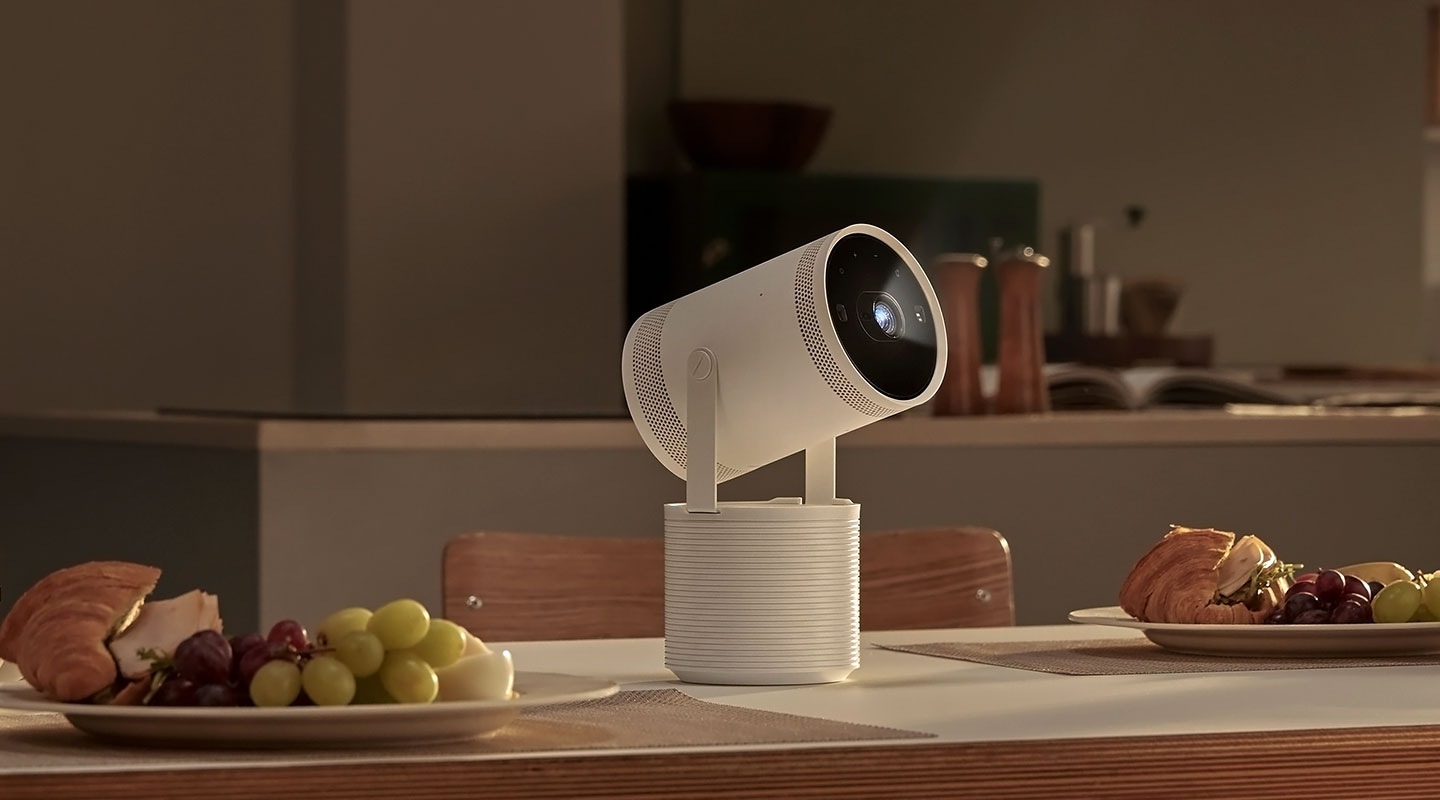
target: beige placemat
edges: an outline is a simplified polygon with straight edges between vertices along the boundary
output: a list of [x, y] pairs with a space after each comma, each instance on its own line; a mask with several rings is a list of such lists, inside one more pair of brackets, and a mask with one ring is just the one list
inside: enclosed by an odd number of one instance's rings
[[930, 734], [737, 707], [699, 700], [673, 689], [627, 691], [602, 699], [531, 709], [491, 737], [415, 748], [360, 748], [270, 751], [264, 750], [174, 749], [112, 743], [78, 732], [57, 714], [0, 714], [0, 774], [8, 770], [40, 771], [48, 768], [135, 769], [167, 763], [203, 761], [206, 765], [225, 766], [271, 761], [298, 762], [334, 762], [338, 756], [346, 759], [427, 760], [452, 755], [505, 754], [601, 749], [834, 742], [929, 738]]
[[943, 642], [908, 645], [875, 645], [882, 649], [940, 657], [1055, 674], [1074, 675], [1117, 675], [1257, 671], [1354, 667], [1440, 665], [1440, 655], [1372, 658], [1289, 658], [1255, 657], [1236, 658], [1183, 654], [1164, 649], [1145, 640], [1129, 639], [1099, 639], [1075, 641], [1039, 641], [980, 643]]

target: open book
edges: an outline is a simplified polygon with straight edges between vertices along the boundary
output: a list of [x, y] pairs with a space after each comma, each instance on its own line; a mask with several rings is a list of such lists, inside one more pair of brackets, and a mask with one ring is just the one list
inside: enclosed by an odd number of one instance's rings
[[1252, 374], [1244, 371], [1150, 367], [1122, 369], [1065, 364], [1046, 365], [1046, 377], [1050, 392], [1051, 406], [1057, 410], [1115, 409], [1120, 410], [1156, 407], [1214, 407], [1237, 403], [1275, 405], [1290, 405], [1308, 402], [1306, 398], [1261, 385]]
[[[1303, 406], [1338, 409], [1349, 408], [1440, 407], [1440, 375], [1433, 379], [1331, 380], [1291, 377], [1276, 369], [1192, 368], [1157, 366], [1118, 368], [1052, 362], [1044, 366], [1044, 376], [1050, 393], [1051, 409], [1059, 411], [1109, 410], [1137, 410], [1155, 408], [1217, 408], [1229, 405]], [[981, 390], [986, 396], [993, 397], [998, 387], [998, 371], [995, 364], [981, 366]]]
[[1147, 367], [1120, 369], [1069, 364], [1049, 364], [1044, 368], [1053, 410], [1134, 410], [1158, 407], [1180, 408], [1217, 407], [1231, 404], [1349, 406], [1440, 406], [1440, 386], [1435, 383], [1284, 381], [1247, 370]]

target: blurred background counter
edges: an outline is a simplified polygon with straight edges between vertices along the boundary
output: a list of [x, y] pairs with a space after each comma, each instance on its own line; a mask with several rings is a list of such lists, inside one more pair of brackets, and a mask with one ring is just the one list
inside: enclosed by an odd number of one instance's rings
[[[0, 416], [0, 613], [21, 588], [57, 566], [93, 558], [127, 558], [164, 566], [159, 596], [201, 587], [221, 594], [227, 624], [248, 630], [260, 620], [291, 616], [312, 621], [341, 604], [372, 604], [407, 594], [438, 608], [441, 547], [450, 536], [477, 529], [661, 536], [661, 504], [683, 500], [684, 484], [653, 461], [629, 419], [482, 420], [287, 419], [141, 413], [14, 413]], [[1384, 559], [1434, 570], [1440, 511], [1433, 484], [1440, 473], [1440, 413], [1416, 409], [1315, 412], [1257, 407], [1250, 414], [1219, 411], [1091, 412], [1029, 417], [945, 418], [913, 415], [883, 422], [840, 438], [838, 474], [840, 493], [862, 504], [863, 531], [960, 523], [994, 527], [1007, 536], [1015, 563], [1018, 618], [1023, 623], [1057, 623], [1072, 608], [1110, 604], [1127, 567], [1172, 523], [1262, 533], [1287, 560], [1316, 565]], [[758, 499], [801, 493], [801, 459], [792, 457], [722, 485], [721, 499]]]

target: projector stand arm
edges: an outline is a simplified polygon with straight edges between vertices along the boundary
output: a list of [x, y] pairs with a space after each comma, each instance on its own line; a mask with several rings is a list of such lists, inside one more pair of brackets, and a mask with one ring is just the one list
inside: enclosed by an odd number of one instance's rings
[[694, 513], [717, 513], [716, 418], [718, 386], [717, 364], [713, 352], [705, 348], [696, 348], [687, 359], [686, 471], [687, 493], [686, 497], [687, 511]]
[[836, 456], [836, 440], [832, 437], [806, 449], [805, 454], [805, 504], [833, 505], [836, 501], [835, 482]]
[[[716, 419], [718, 390], [718, 364], [713, 352], [705, 348], [696, 348], [687, 359], [686, 426], [686, 510], [691, 513], [717, 513]], [[836, 440], [832, 437], [805, 449], [805, 505], [834, 505], [837, 501], [835, 489]]]

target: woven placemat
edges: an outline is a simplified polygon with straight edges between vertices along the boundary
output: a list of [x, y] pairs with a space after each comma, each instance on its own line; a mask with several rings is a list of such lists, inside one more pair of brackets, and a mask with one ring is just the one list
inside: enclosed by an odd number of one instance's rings
[[699, 700], [674, 689], [626, 691], [601, 699], [531, 709], [490, 737], [421, 747], [368, 747], [295, 750], [176, 749], [114, 743], [80, 733], [57, 714], [0, 714], [0, 771], [43, 771], [56, 768], [101, 770], [142, 769], [179, 762], [187, 766], [226, 766], [273, 763], [332, 763], [337, 760], [429, 760], [454, 756], [635, 748], [837, 742], [929, 738], [931, 734], [744, 708]]
[[1355, 667], [1440, 665], [1440, 655], [1370, 658], [1332, 657], [1321, 658], [1225, 657], [1185, 654], [1164, 649], [1147, 641], [1130, 638], [1069, 641], [1040, 641], [977, 643], [948, 642], [907, 645], [875, 645], [882, 649], [960, 660], [1047, 673], [1084, 676], [1258, 671]]

